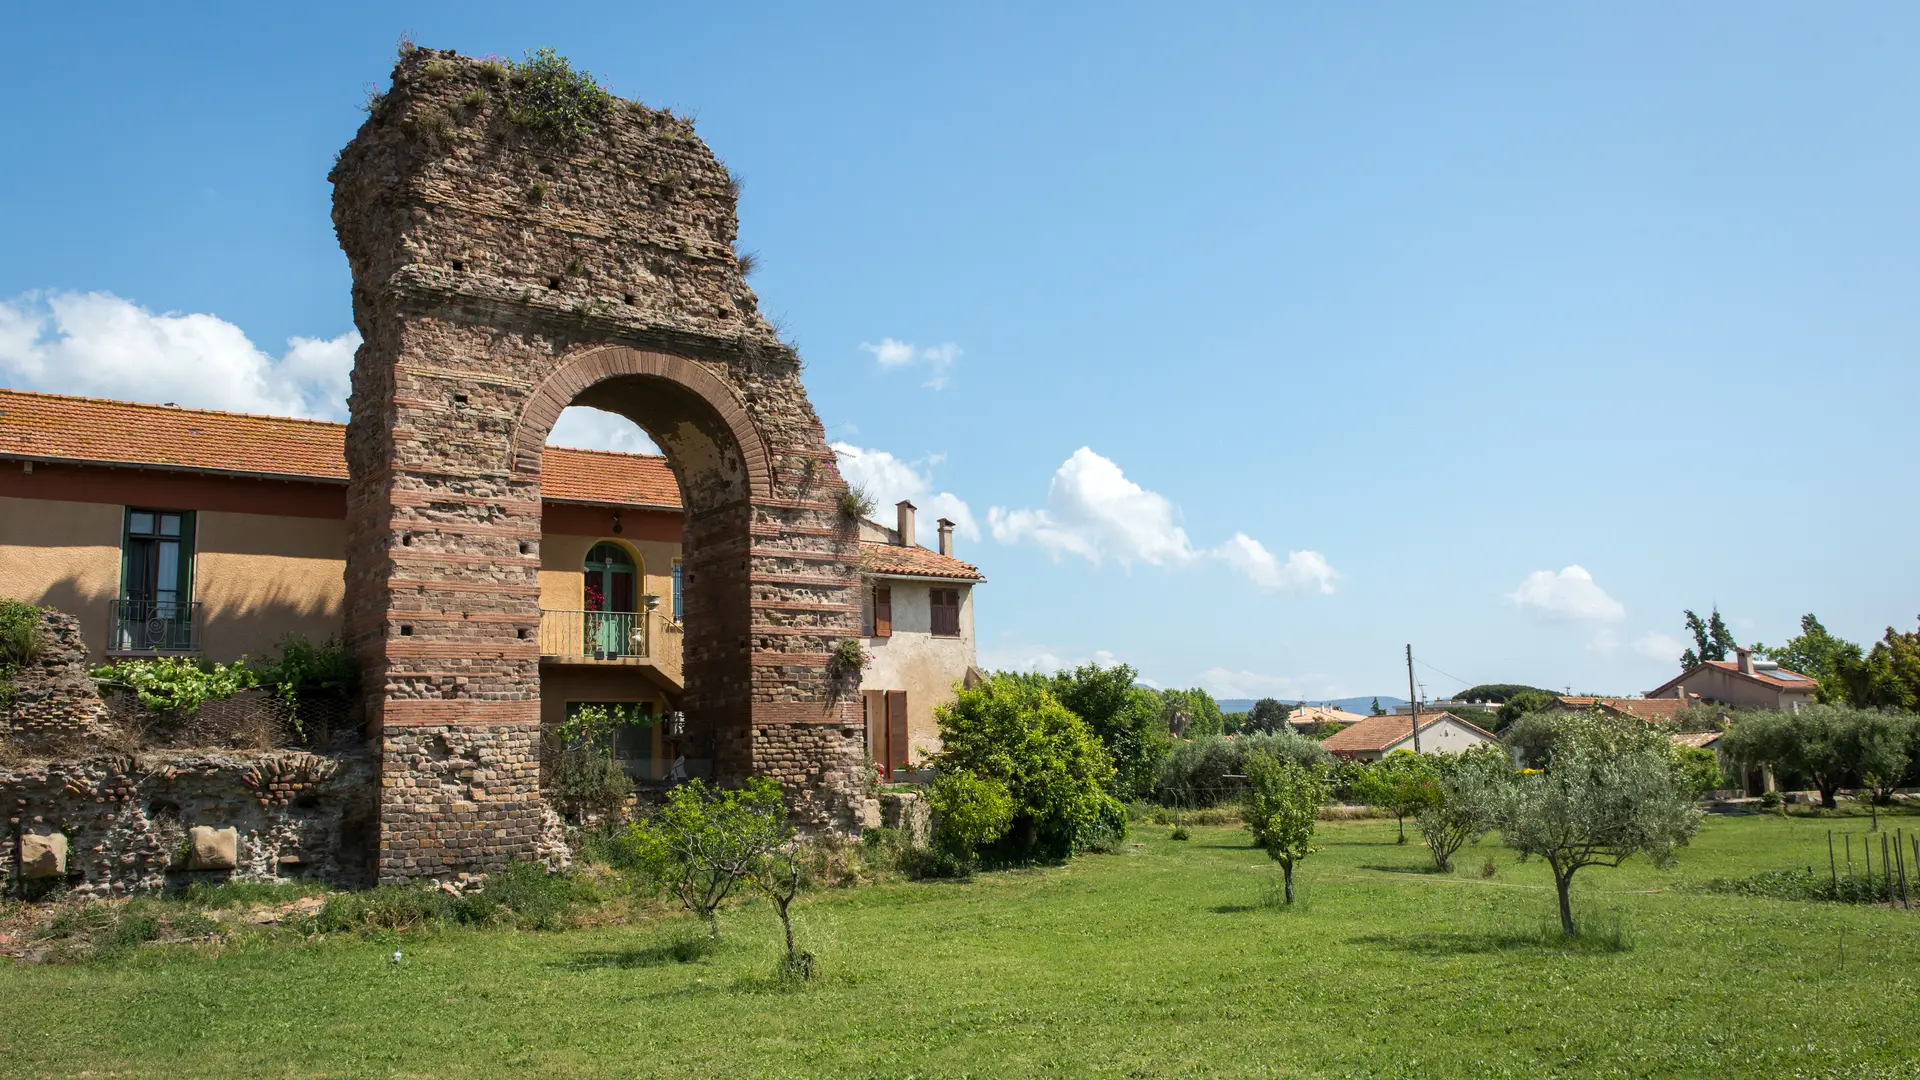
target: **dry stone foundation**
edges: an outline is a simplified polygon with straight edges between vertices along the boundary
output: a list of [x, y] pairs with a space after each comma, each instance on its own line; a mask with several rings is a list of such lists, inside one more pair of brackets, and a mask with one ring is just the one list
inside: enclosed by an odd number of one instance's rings
[[735, 182], [684, 120], [631, 103], [581, 98], [592, 122], [573, 139], [546, 131], [524, 103], [539, 89], [525, 71], [431, 50], [410, 50], [333, 171], [335, 226], [353, 273], [353, 308], [363, 342], [355, 362], [348, 440], [347, 638], [362, 666], [366, 710], [379, 757], [378, 876], [388, 882], [485, 870], [537, 854], [549, 815], [538, 793], [539, 589], [542, 447], [562, 408], [579, 403], [626, 415], [647, 430], [669, 459], [685, 501], [685, 701], [692, 755], [710, 757], [722, 783], [768, 774], [785, 785], [805, 825], [852, 828], [865, 795], [864, 743], [857, 696], [840, 692], [828, 664], [833, 648], [859, 631], [857, 531], [839, 509], [846, 488], [801, 383], [799, 359], [760, 315], [735, 255]]

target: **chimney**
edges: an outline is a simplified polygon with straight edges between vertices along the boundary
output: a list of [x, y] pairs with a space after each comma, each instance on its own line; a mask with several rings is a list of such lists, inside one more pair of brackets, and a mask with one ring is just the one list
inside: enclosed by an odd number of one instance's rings
[[1684, 683], [1676, 685], [1676, 691], [1675, 696], [1682, 701], [1687, 701], [1687, 695]]
[[897, 529], [899, 536], [899, 541], [902, 546], [915, 546], [915, 506], [908, 500], [903, 499], [897, 505]]
[[953, 553], [952, 540], [955, 523], [945, 517], [938, 519], [938, 550], [940, 554], [951, 557]]
[[1751, 649], [1737, 646], [1736, 650], [1738, 670], [1743, 674], [1750, 675], [1754, 674]]

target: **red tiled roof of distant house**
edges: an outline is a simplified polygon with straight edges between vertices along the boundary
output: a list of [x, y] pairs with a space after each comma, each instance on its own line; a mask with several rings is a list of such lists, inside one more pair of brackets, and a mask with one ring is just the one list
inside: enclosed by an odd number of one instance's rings
[[[1320, 745], [1331, 753], [1353, 753], [1382, 751], [1411, 736], [1414, 720], [1410, 714], [1365, 717], [1322, 740]], [[1420, 732], [1424, 731], [1447, 718], [1491, 740], [1496, 736], [1449, 712], [1420, 714]]]
[[860, 568], [865, 573], [960, 579], [972, 581], [984, 580], [983, 575], [975, 566], [925, 548], [867, 541], [860, 544]]
[[1558, 700], [1569, 708], [1575, 709], [1602, 708], [1649, 721], [1671, 721], [1679, 710], [1695, 703], [1672, 697], [1635, 698], [1585, 696], [1562, 696]]
[[[339, 423], [0, 389], [0, 456], [340, 482], [348, 479], [344, 453], [345, 425]], [[677, 482], [663, 457], [550, 447], [543, 454], [542, 494], [545, 499], [682, 509]]]

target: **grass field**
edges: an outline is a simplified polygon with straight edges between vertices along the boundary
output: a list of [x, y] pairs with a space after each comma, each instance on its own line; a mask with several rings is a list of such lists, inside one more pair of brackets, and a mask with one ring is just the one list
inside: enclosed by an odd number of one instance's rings
[[1183, 843], [1156, 827], [1137, 828], [1127, 855], [1086, 857], [1063, 867], [982, 875], [970, 883], [896, 883], [817, 895], [801, 905], [803, 944], [822, 956], [823, 977], [797, 986], [775, 980], [776, 921], [759, 905], [729, 912], [721, 949], [693, 960], [674, 959], [693, 926], [678, 916], [641, 926], [540, 933], [468, 930], [204, 948], [150, 947], [119, 963], [0, 968], [0, 1074], [84, 1077], [1339, 1077], [1920, 1077], [1920, 912], [1704, 895], [1685, 885], [1767, 869], [1826, 864], [1826, 822], [1755, 817], [1711, 820], [1675, 869], [1584, 870], [1576, 886], [1576, 914], [1597, 925], [1619, 922], [1626, 948], [1572, 948], [1538, 935], [1555, 910], [1544, 867], [1518, 864], [1493, 842], [1461, 853], [1455, 875], [1423, 874], [1424, 848], [1395, 846], [1393, 822], [1334, 823], [1301, 873], [1304, 903], [1286, 911], [1259, 902], [1276, 869], [1236, 829], [1199, 828]]

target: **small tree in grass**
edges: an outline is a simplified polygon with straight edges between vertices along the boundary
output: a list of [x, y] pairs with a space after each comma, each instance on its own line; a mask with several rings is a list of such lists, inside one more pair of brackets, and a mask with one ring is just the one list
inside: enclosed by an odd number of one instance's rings
[[1286, 902], [1292, 904], [1295, 895], [1293, 873], [1295, 864], [1317, 850], [1312, 844], [1317, 812], [1328, 796], [1328, 785], [1322, 773], [1267, 754], [1254, 754], [1246, 760], [1247, 792], [1242, 816], [1254, 835], [1254, 842], [1282, 867]]
[[1484, 743], [1457, 755], [1440, 757], [1436, 769], [1435, 798], [1416, 812], [1416, 827], [1431, 850], [1438, 871], [1450, 871], [1452, 856], [1463, 846], [1477, 841], [1496, 825], [1506, 784], [1514, 772], [1510, 758], [1496, 746]]
[[1437, 799], [1437, 767], [1431, 757], [1400, 749], [1365, 766], [1356, 779], [1353, 788], [1355, 796], [1364, 803], [1395, 815], [1399, 824], [1397, 843], [1406, 844], [1405, 819], [1434, 804]]
[[[714, 789], [696, 779], [673, 789], [655, 814], [630, 828], [629, 843], [640, 865], [677, 898], [685, 908], [706, 920], [712, 937], [719, 937], [716, 910], [739, 886], [766, 871], [767, 856], [792, 840], [787, 811], [780, 787], [769, 778], [754, 778], [741, 790]], [[785, 922], [785, 905], [776, 903]]]
[[1664, 734], [1636, 720], [1612, 721], [1596, 716], [1567, 727], [1554, 742], [1545, 772], [1527, 772], [1513, 779], [1499, 798], [1497, 822], [1506, 843], [1525, 856], [1541, 856], [1553, 871], [1563, 932], [1570, 937], [1578, 932], [1570, 909], [1570, 885], [1576, 871], [1588, 865], [1616, 867], [1635, 854], [1646, 854], [1656, 865], [1667, 866], [1698, 829], [1700, 817]]

